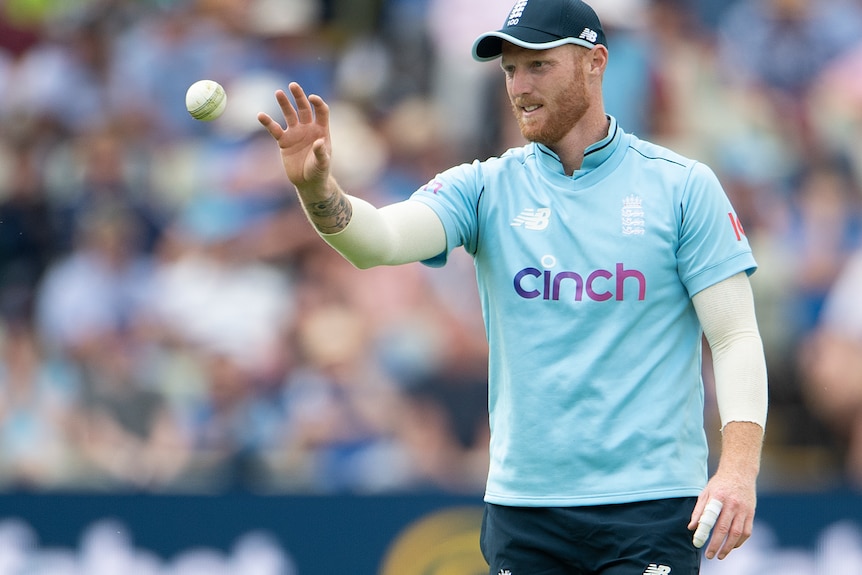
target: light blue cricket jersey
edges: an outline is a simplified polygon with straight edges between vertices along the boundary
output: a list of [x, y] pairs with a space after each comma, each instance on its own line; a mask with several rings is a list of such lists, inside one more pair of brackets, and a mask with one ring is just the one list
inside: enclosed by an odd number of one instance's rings
[[490, 467], [485, 500], [492, 503], [525, 506], [593, 505], [698, 495], [707, 481], [707, 443], [703, 426], [704, 392], [701, 377], [701, 329], [690, 299], [696, 292], [742, 271], [753, 272], [756, 264], [738, 218], [715, 175], [708, 167], [623, 132], [612, 117], [608, 137], [587, 149], [582, 169], [567, 177], [557, 156], [543, 145], [529, 144], [483, 162], [461, 165], [445, 171], [412, 197], [432, 207], [446, 226], [447, 251], [426, 264], [444, 265], [448, 251], [462, 245], [474, 258], [489, 346]]

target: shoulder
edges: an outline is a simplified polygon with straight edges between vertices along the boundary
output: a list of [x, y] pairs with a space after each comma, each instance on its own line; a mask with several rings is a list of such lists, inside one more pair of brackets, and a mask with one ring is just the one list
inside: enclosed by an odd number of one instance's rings
[[486, 179], [507, 174], [512, 174], [521, 170], [528, 164], [529, 157], [536, 154], [531, 145], [521, 147], [510, 148], [498, 156], [493, 156], [482, 159], [478, 159], [450, 167], [438, 175], [435, 181], [443, 182], [447, 184], [472, 182], [480, 184]]
[[714, 171], [706, 164], [678, 153], [664, 146], [648, 141], [640, 139], [633, 135], [627, 134], [629, 139], [627, 154], [642, 167], [659, 172], [664, 176], [683, 183], [686, 187], [703, 185], [710, 186], [718, 184], [718, 179]]
[[675, 166], [686, 169], [690, 169], [699, 162], [682, 155], [664, 146], [645, 140], [640, 139], [632, 134], [626, 134], [628, 141], [628, 149], [632, 152], [646, 161], [654, 160], [660, 162], [667, 163], [670, 167]]
[[508, 169], [513, 169], [526, 164], [529, 158], [536, 154], [536, 146], [532, 144], [528, 144], [520, 147], [513, 147], [508, 149], [498, 156], [493, 156], [481, 161], [475, 162], [484, 168], [501, 170]]

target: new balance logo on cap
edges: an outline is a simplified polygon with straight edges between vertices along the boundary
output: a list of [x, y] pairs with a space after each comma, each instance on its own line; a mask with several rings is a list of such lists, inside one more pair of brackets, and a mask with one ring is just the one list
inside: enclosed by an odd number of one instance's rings
[[651, 564], [643, 571], [643, 575], [669, 575], [671, 572], [671, 568], [665, 565]]
[[586, 27], [580, 34], [579, 38], [584, 39], [592, 43], [595, 43], [598, 37], [597, 32]]

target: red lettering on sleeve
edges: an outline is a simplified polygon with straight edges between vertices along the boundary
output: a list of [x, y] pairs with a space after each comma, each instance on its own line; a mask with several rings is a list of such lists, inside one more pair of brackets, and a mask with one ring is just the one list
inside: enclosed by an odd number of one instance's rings
[[734, 232], [738, 241], [741, 241], [743, 236], [745, 236], [745, 232], [740, 220], [734, 213], [730, 212], [729, 211], [728, 215], [730, 219]]
[[439, 191], [443, 186], [441, 182], [434, 180], [425, 186], [424, 189], [425, 191], [429, 191], [436, 195], [437, 195]]

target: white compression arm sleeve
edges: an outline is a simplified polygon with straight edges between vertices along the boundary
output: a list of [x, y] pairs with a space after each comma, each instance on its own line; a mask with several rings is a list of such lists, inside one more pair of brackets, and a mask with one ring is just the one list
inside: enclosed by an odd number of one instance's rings
[[426, 204], [413, 200], [406, 200], [377, 209], [365, 200], [347, 195], [354, 210], [347, 226], [336, 234], [320, 234], [322, 238], [354, 265], [362, 269], [380, 265], [395, 265], [424, 260], [441, 254], [446, 248], [446, 234], [442, 223], [434, 211]]
[[694, 295], [692, 301], [708, 342], [712, 351], [716, 393], [722, 428], [732, 421], [754, 422], [765, 429], [768, 400], [766, 367], [761, 339], [757, 325], [751, 288], [747, 275], [743, 271]]

